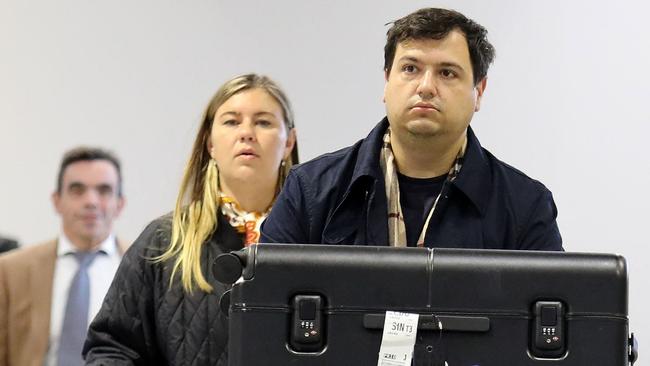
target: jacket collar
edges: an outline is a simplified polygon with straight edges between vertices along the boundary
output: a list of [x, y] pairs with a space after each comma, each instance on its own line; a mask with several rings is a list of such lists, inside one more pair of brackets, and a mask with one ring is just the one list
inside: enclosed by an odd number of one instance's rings
[[53, 240], [39, 247], [39, 250], [33, 253], [30, 263], [29, 287], [31, 292], [30, 300], [31, 304], [31, 322], [32, 326], [29, 331], [31, 335], [30, 349], [33, 354], [40, 355], [45, 355], [47, 351], [49, 336], [50, 321], [52, 298], [53, 279], [57, 252], [57, 240]]
[[489, 198], [493, 189], [493, 183], [492, 174], [485, 152], [471, 127], [467, 128], [467, 147], [462, 167], [457, 178], [453, 181], [453, 186], [459, 189], [473, 204], [477, 208], [481, 215], [485, 214]]
[[[357, 235], [358, 244], [367, 244], [372, 243], [379, 245], [385, 242], [387, 237], [387, 227], [381, 226], [369, 230], [366, 227], [368, 219], [362, 223], [363, 227], [358, 227], [350, 224], [350, 220], [359, 215], [375, 218], [373, 220], [387, 221], [386, 199], [383, 187], [384, 178], [379, 165], [379, 158], [383, 141], [383, 136], [388, 126], [388, 122], [385, 117], [370, 133], [367, 137], [356, 144], [351, 149], [351, 153], [355, 155], [352, 176], [337, 206], [328, 218], [323, 231], [323, 241], [330, 243], [338, 243], [343, 241], [356, 231]], [[367, 230], [367, 235], [359, 236], [358, 229], [364, 234]]]
[[350, 184], [347, 189], [348, 193], [354, 185], [360, 180], [366, 180], [368, 184], [372, 183], [376, 180], [381, 180], [383, 184], [384, 177], [379, 165], [381, 149], [383, 142], [383, 137], [389, 125], [387, 118], [385, 116], [371, 131], [367, 137], [362, 141], [359, 147], [357, 158]]
[[[453, 185], [467, 197], [483, 216], [493, 187], [492, 182], [492, 174], [484, 151], [472, 128], [468, 126], [467, 133], [467, 147], [462, 168]], [[360, 144], [352, 178], [344, 196], [348, 195], [356, 185], [363, 185], [363, 189], [369, 190], [376, 181], [382, 182], [378, 187], [383, 187], [384, 178], [379, 165], [379, 158], [384, 134], [389, 125], [388, 121], [385, 116], [371, 131], [367, 137]], [[383, 190], [374, 194], [384, 194]]]
[[213, 245], [221, 247], [224, 252], [236, 251], [243, 248], [244, 237], [237, 232], [230, 224], [227, 217], [225, 217], [218, 209], [217, 216], [217, 225], [218, 229], [214, 231], [210, 239]]

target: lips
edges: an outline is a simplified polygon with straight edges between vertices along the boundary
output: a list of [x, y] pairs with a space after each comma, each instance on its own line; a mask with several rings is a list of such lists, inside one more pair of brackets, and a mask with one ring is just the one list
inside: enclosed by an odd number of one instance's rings
[[238, 157], [244, 157], [249, 158], [258, 157], [254, 149], [250, 148], [246, 148], [239, 151], [236, 155]]
[[86, 224], [91, 224], [93, 225], [100, 221], [99, 216], [100, 215], [90, 214], [84, 214], [80, 216], [81, 221]]
[[433, 111], [431, 110], [439, 111], [439, 109], [436, 105], [429, 103], [428, 103], [421, 102], [417, 103], [410, 108], [413, 110], [426, 111], [428, 110]]

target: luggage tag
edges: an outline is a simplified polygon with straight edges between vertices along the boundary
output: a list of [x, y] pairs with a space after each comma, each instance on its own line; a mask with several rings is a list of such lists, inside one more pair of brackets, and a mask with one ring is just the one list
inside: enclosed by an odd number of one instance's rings
[[411, 362], [417, 334], [419, 314], [386, 311], [383, 331], [377, 366], [411, 366]]

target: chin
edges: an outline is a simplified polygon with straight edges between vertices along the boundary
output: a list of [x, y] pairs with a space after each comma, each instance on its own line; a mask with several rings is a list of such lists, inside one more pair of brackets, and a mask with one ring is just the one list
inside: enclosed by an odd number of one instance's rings
[[418, 120], [409, 122], [406, 126], [406, 131], [408, 131], [409, 135], [415, 136], [426, 137], [431, 137], [439, 135], [443, 132], [439, 123], [426, 120]]

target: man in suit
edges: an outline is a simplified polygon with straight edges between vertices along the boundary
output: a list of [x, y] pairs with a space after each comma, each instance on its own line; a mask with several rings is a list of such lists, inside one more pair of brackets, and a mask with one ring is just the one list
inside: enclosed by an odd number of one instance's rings
[[87, 325], [99, 309], [126, 247], [112, 235], [113, 222], [119, 215], [125, 203], [122, 190], [122, 180], [119, 160], [111, 153], [98, 148], [78, 147], [67, 152], [63, 157], [58, 174], [57, 187], [51, 198], [54, 206], [61, 219], [61, 230], [57, 238], [44, 243], [25, 247], [0, 256], [0, 366], [17, 365], [38, 365], [63, 366], [82, 365], [81, 349], [86, 335]]

